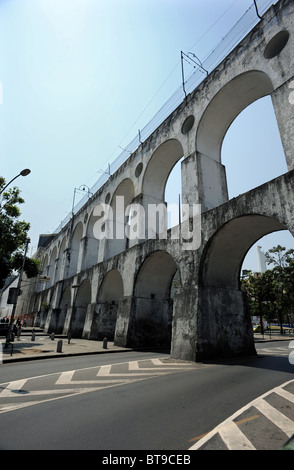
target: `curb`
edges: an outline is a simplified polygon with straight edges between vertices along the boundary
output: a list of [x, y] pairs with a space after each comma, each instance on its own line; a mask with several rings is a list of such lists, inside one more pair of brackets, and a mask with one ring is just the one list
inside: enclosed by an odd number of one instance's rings
[[112, 353], [117, 353], [133, 351], [132, 349], [124, 349], [112, 350], [104, 349], [106, 350], [96, 351], [92, 351], [77, 353], [56, 353], [49, 355], [45, 355], [21, 357], [16, 358], [10, 357], [12, 358], [6, 358], [2, 360], [2, 364], [10, 363], [19, 362], [48, 359], [59, 358], [63, 357], [64, 359], [65, 357], [82, 356], [99, 354], [103, 354], [111, 352]]

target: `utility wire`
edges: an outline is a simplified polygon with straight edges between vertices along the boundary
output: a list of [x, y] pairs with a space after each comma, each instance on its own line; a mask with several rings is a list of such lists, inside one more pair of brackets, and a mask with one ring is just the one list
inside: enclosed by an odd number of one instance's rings
[[[134, 123], [131, 127], [127, 132], [121, 141], [121, 144], [117, 146], [105, 161], [106, 164], [110, 160], [117, 150], [119, 148], [123, 148], [121, 146], [126, 138], [133, 129], [139, 120], [159, 93], [164, 86], [181, 63], [181, 59], [173, 68], [167, 77], [153, 96], [146, 105]], [[226, 14], [239, 0], [234, 0], [231, 4], [222, 14], [205, 32], [189, 49], [193, 49], [215, 26]], [[209, 52], [203, 61], [220, 45], [223, 40], [222, 39], [213, 50]], [[258, 16], [259, 16], [256, 0], [253, 0]], [[234, 26], [239, 23], [248, 10], [247, 10], [244, 15], [240, 18]], [[233, 28], [231, 28], [228, 33], [226, 33], [225, 37], [228, 35]], [[250, 10], [253, 5], [251, 5]], [[268, 2], [271, 3], [273, 2]]]
[[[117, 148], [121, 148], [122, 144], [131, 131], [132, 131], [136, 124], [145, 112], [164, 86], [181, 63], [181, 61], [178, 61], [171, 71], [168, 76], [147, 104], [138, 117], [134, 123], [124, 136], [119, 144], [105, 161], [105, 163], [109, 161], [115, 153], [117, 150]], [[211, 30], [225, 15], [239, 0], [234, 0], [233, 2], [223, 13], [207, 30], [189, 49], [190, 50], [194, 48]]]

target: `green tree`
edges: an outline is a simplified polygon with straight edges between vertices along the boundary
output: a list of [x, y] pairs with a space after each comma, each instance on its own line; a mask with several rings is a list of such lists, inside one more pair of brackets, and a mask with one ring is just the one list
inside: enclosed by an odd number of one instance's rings
[[294, 249], [292, 249], [286, 250], [286, 247], [282, 247], [281, 245], [276, 245], [278, 246], [274, 247], [266, 252], [265, 256], [266, 258], [267, 264], [271, 265], [273, 263], [274, 267], [287, 268], [294, 265]]
[[[0, 191], [1, 195], [0, 208], [0, 289], [5, 284], [5, 279], [15, 271], [20, 269], [23, 258], [23, 252], [28, 235], [30, 224], [24, 221], [19, 220], [21, 213], [18, 206], [24, 203], [23, 199], [20, 195], [20, 190], [16, 187], [11, 188], [4, 191], [5, 185], [5, 179], [0, 176]], [[26, 257], [24, 270], [28, 278], [35, 277], [39, 272], [39, 261]]]
[[273, 304], [279, 321], [281, 333], [283, 333], [283, 322], [290, 322], [290, 317], [293, 312], [294, 306], [294, 249], [287, 250], [285, 247], [279, 246], [274, 247], [265, 254], [268, 265], [274, 265], [271, 271], [272, 275], [272, 287], [271, 285], [273, 300]]
[[273, 265], [272, 269], [267, 270], [263, 273], [250, 273], [247, 279], [242, 280], [242, 290], [246, 293], [252, 314], [260, 317], [261, 330], [263, 334], [263, 318], [265, 317], [268, 321], [277, 320], [280, 325], [281, 334], [283, 334], [283, 322], [291, 323], [291, 318], [294, 311], [294, 249], [287, 250], [283, 247], [279, 245], [269, 250], [266, 254], [267, 265]]
[[272, 280], [271, 271], [267, 271], [263, 273], [249, 273], [248, 277], [242, 280], [241, 286], [242, 290], [246, 293], [252, 315], [258, 316], [260, 320], [261, 333], [263, 334], [264, 330], [263, 321], [263, 317], [269, 319], [271, 311], [269, 307], [269, 302], [272, 301], [272, 293], [271, 288]]

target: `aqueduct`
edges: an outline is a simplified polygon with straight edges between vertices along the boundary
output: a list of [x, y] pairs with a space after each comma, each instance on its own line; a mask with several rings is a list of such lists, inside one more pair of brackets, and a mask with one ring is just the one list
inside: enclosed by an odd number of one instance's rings
[[[59, 232], [51, 236], [41, 236], [37, 256], [42, 259], [43, 274], [50, 277], [49, 283], [38, 284], [38, 290], [32, 288], [24, 294], [31, 296], [26, 305], [27, 312], [35, 312], [36, 323], [45, 327], [45, 330], [101, 341], [105, 337], [124, 347], [171, 346], [171, 356], [196, 362], [207, 358], [255, 354], [253, 335], [246, 300], [240, 290], [240, 271], [244, 258], [250, 248], [261, 237], [271, 232], [288, 229], [294, 235], [294, 100], [289, 99], [293, 88], [294, 52], [294, 5], [292, 0], [281, 0], [269, 9], [253, 29], [197, 88], [188, 95], [183, 101], [130, 156]], [[249, 105], [264, 96], [271, 96], [289, 172], [231, 200], [228, 197], [226, 170], [221, 161], [221, 145], [228, 129], [234, 120]], [[149, 238], [140, 233], [137, 238], [126, 237], [126, 228], [130, 222], [126, 209], [130, 205], [144, 208], [147, 215], [150, 204], [163, 205], [166, 182], [173, 167], [181, 158], [182, 202], [188, 206], [201, 205], [201, 215], [190, 220], [190, 226], [201, 222], [194, 234], [198, 239], [189, 249], [186, 244], [189, 241], [180, 236], [173, 237], [170, 229], [164, 238], [153, 233]], [[98, 238], [94, 228], [99, 224], [103, 232], [107, 221], [103, 211], [107, 203], [112, 209], [113, 219], [111, 219], [113, 233], [123, 236]], [[144, 219], [145, 235], [148, 235], [148, 217]]]

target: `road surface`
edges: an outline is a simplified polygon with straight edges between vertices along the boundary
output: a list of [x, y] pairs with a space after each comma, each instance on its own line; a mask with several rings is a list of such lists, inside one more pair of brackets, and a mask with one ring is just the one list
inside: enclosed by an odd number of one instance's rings
[[45, 449], [121, 451], [131, 450], [160, 451], [187, 451], [191, 449], [233, 449], [246, 448], [272, 450], [279, 449], [294, 431], [293, 396], [294, 365], [289, 362], [289, 342], [257, 343], [258, 356], [228, 361], [199, 364], [171, 359], [166, 352], [137, 352], [33, 361], [22, 363], [2, 364], [0, 370], [0, 450]]

